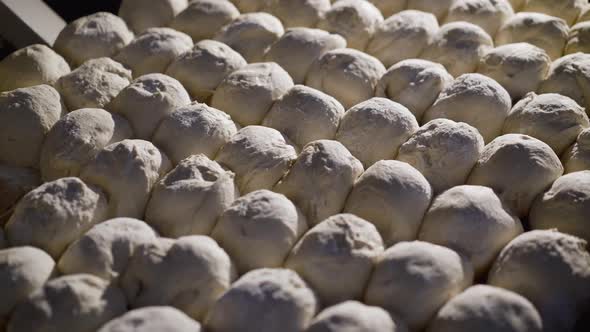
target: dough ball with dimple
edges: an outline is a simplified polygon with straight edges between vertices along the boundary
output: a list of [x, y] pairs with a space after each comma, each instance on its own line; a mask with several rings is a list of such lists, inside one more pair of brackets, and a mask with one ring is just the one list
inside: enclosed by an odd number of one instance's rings
[[585, 170], [590, 170], [590, 129], [584, 129], [578, 136], [575, 143], [569, 148], [566, 151], [562, 157], [562, 161], [565, 169], [565, 173], [568, 173]]
[[488, 332], [543, 332], [543, 322], [537, 310], [532, 303], [520, 295], [504, 289], [486, 285], [477, 285], [469, 288], [446, 303], [430, 323], [428, 328], [428, 332], [453, 332], [461, 330]]
[[[319, 305], [313, 291], [297, 273], [287, 269], [258, 269], [247, 273], [235, 282], [231, 287], [212, 307], [206, 322], [207, 329], [212, 332], [230, 332], [234, 331], [249, 332], [272, 332], [276, 331], [289, 332], [299, 332], [304, 330], [309, 324], [318, 309]], [[257, 317], [262, 319], [251, 319]]]
[[552, 184], [563, 172], [563, 167], [558, 157], [549, 146], [541, 141], [530, 136], [519, 134], [506, 134], [495, 139], [485, 147], [479, 160], [472, 171], [468, 180], [468, 184], [486, 186], [492, 188], [511, 211], [520, 217], [526, 216], [535, 197]]
[[304, 213], [310, 225], [314, 225], [327, 218], [342, 211], [347, 197], [357, 179], [363, 171], [363, 166], [341, 143], [331, 140], [318, 140], [307, 144], [300, 153], [290, 170], [274, 188], [275, 191], [283, 194], [293, 201]]
[[0, 162], [13, 166], [38, 168], [42, 146], [48, 132], [64, 113], [59, 93], [49, 85], [39, 85], [0, 93]]
[[125, 312], [127, 304], [123, 293], [117, 286], [110, 284], [106, 281], [95, 276], [84, 274], [74, 274], [76, 275], [63, 276], [49, 281], [35, 291], [23, 302], [16, 307], [7, 328], [7, 332], [19, 332], [23, 331], [34, 332], [55, 332], [64, 331], [93, 332], [105, 323]]
[[447, 189], [465, 183], [471, 170], [478, 160], [484, 148], [484, 141], [477, 129], [465, 123], [444, 119], [436, 119], [427, 123], [413, 134], [400, 148], [396, 159], [410, 164], [423, 174], [432, 186], [434, 193], [440, 193]]
[[459, 122], [464, 122], [476, 128], [487, 143], [501, 134], [504, 122], [510, 111], [512, 103], [510, 96], [506, 90], [497, 82], [490, 78], [480, 74], [471, 73], [459, 76], [452, 84], [442, 91], [435, 103], [425, 112], [423, 122], [428, 122], [434, 119], [444, 118]]
[[10, 166], [0, 163], [0, 230], [4, 224], [10, 217], [14, 211], [16, 205], [22, 196], [40, 185], [41, 181], [39, 172], [31, 168]]
[[564, 54], [571, 54], [579, 52], [586, 53], [590, 53], [590, 22], [586, 21], [587, 22], [582, 22], [575, 25], [569, 30], [569, 35]]
[[330, 51], [324, 54], [313, 63], [308, 73], [306, 80], [306, 85], [324, 92], [334, 97], [342, 103], [345, 108], [349, 108], [357, 104], [373, 97], [375, 89], [379, 80], [386, 71], [382, 63], [376, 58], [367, 54], [353, 49], [345, 48]]
[[150, 28], [138, 36], [133, 40], [114, 57], [115, 60], [120, 62], [131, 69], [135, 78], [150, 73], [163, 73], [172, 61], [180, 55], [188, 51], [194, 46], [191, 37], [184, 33], [168, 28]]
[[46, 45], [40, 44], [34, 44], [18, 50], [7, 56], [0, 62], [0, 91], [8, 91], [21, 88], [43, 84], [53, 85], [60, 77], [70, 73], [70, 68], [66, 61], [58, 54]]
[[137, 248], [121, 281], [122, 286], [132, 308], [160, 305], [167, 305], [177, 308], [195, 320], [204, 319], [212, 306], [222, 294], [228, 290], [236, 275], [235, 269], [229, 257], [221, 247], [210, 237], [196, 235], [184, 237], [175, 240], [164, 238], [159, 238], [154, 242], [142, 245]]
[[119, 8], [118, 15], [126, 21], [130, 28], [138, 34], [143, 32], [149, 28], [167, 26], [173, 19], [177, 15], [186, 8], [189, 1], [187, 0], [153, 0], [149, 2], [142, 0], [123, 0]]
[[275, 62], [287, 71], [297, 84], [303, 84], [310, 68], [314, 61], [327, 52], [332, 50], [346, 47], [346, 40], [339, 35], [317, 29], [303, 28], [289, 28], [269, 49], [265, 55], [265, 60]]
[[581, 12], [588, 4], [588, 2], [584, 0], [561, 0], [557, 1], [553, 0], [527, 0], [522, 10], [526, 12], [537, 12], [561, 18], [566, 21], [568, 25], [573, 25]]
[[318, 28], [332, 33], [336, 33], [344, 37], [347, 41], [348, 47], [362, 51], [366, 48], [369, 41], [375, 32], [380, 23], [383, 22], [383, 16], [379, 10], [369, 1], [346, 0], [338, 0], [332, 4], [331, 8], [327, 11], [317, 25]]
[[536, 138], [548, 144], [555, 152], [558, 156], [562, 154], [564, 150], [572, 145], [582, 130], [590, 126], [589, 120], [583, 108], [570, 98], [559, 94], [550, 93], [537, 95], [533, 92], [528, 94], [515, 105], [506, 119], [503, 131], [505, 133], [518, 133], [528, 135]]
[[450, 22], [463, 21], [475, 24], [483, 28], [490, 36], [494, 36], [500, 27], [514, 15], [514, 11], [508, 0], [456, 0], [451, 4], [446, 17], [445, 22]]
[[402, 327], [395, 323], [387, 312], [381, 308], [366, 305], [357, 301], [346, 301], [327, 308], [320, 312], [312, 321], [306, 332], [339, 332], [343, 331], [352, 332], [403, 332]]
[[240, 13], [236, 7], [228, 0], [191, 0], [188, 7], [178, 14], [172, 21], [169, 26], [174, 29], [185, 33], [190, 36], [195, 42], [211, 38], [225, 25], [238, 17]]
[[99, 12], [76, 19], [67, 25], [58, 35], [54, 45], [56, 51], [63, 55], [67, 60], [75, 66], [79, 66], [86, 61], [95, 58], [114, 56], [134, 38], [134, 34], [129, 30], [124, 20], [119, 17], [107, 12]]
[[26, 194], [18, 203], [13, 214], [7, 223], [5, 228], [8, 241], [13, 245], [31, 245], [41, 248], [55, 258], [59, 258], [68, 245], [77, 239], [95, 224], [107, 219], [108, 208], [107, 199], [102, 191], [98, 188], [87, 185], [79, 179], [74, 177], [68, 177], [49, 182], [42, 185]]
[[365, 303], [372, 305], [377, 305], [387, 310], [393, 315], [398, 317], [407, 324], [411, 331], [422, 331], [441, 306], [447, 301], [473, 283], [473, 271], [470, 263], [466, 261], [456, 252], [448, 248], [426, 242], [414, 241], [411, 242], [401, 242], [389, 248], [379, 256], [365, 294]]
[[315, 27], [324, 14], [331, 8], [331, 0], [275, 0], [270, 2], [270, 6], [267, 10], [277, 16], [283, 23], [285, 27]]
[[167, 68], [166, 74], [176, 79], [183, 84], [192, 97], [201, 102], [207, 102], [224, 78], [233, 72], [247, 65], [242, 56], [228, 46], [220, 42], [211, 40], [203, 40], [195, 44], [191, 50], [184, 53], [175, 59]]
[[573, 99], [580, 105], [586, 108], [587, 113], [590, 112], [590, 96], [588, 92], [590, 89], [590, 54], [582, 53], [576, 53], [567, 55], [557, 60], [552, 63], [545, 81], [540, 84], [538, 91], [540, 93], [558, 93], [569, 97]]
[[132, 73], [121, 64], [109, 58], [104, 57], [89, 60], [69, 74], [61, 77], [57, 82], [55, 86], [63, 98], [65, 104], [70, 111], [85, 108], [103, 108], [117, 96], [122, 89], [129, 85], [132, 78]]
[[480, 27], [471, 23], [465, 22], [452, 22], [443, 25], [433, 39], [432, 43], [426, 47], [420, 57], [426, 60], [439, 63], [445, 66], [449, 73], [455, 77], [465, 73], [469, 73], [475, 71], [480, 60], [487, 51], [493, 47], [493, 42], [491, 37]]
[[418, 58], [422, 52], [431, 42], [439, 27], [436, 17], [432, 14], [414, 10], [405, 10], [390, 17], [379, 24], [372, 38], [367, 47], [366, 52], [376, 57], [388, 68], [402, 60], [416, 58]]
[[407, 0], [407, 9], [412, 9], [430, 13], [434, 14], [437, 18], [439, 22], [443, 22], [447, 15], [449, 8], [455, 0]]
[[214, 35], [214, 39], [226, 44], [242, 55], [249, 63], [262, 61], [264, 55], [271, 45], [279, 39], [284, 34], [284, 29], [280, 20], [271, 14], [260, 12], [256, 13], [250, 13], [241, 15], [226, 25]]
[[185, 235], [202, 234], [209, 234], [213, 228], [218, 218], [239, 195], [234, 180], [234, 173], [224, 170], [219, 164], [200, 154], [191, 156], [181, 161], [172, 171], [167, 174], [155, 185], [146, 209], [146, 222], [153, 226], [162, 235], [175, 238]]
[[110, 321], [99, 329], [98, 332], [191, 332], [201, 332], [202, 330], [200, 323], [192, 319], [179, 310], [169, 306], [152, 306], [129, 311], [123, 315]]
[[108, 145], [135, 136], [127, 120], [119, 115], [110, 113], [102, 109], [86, 108], [71, 112], [56, 122], [47, 135], [41, 151], [40, 167], [42, 175], [44, 181], [49, 181], [68, 176], [78, 176], [82, 168], [101, 150]]
[[377, 258], [384, 251], [382, 239], [374, 225], [352, 214], [336, 214], [319, 223], [305, 234], [293, 249], [285, 263], [285, 267], [295, 270], [304, 278], [317, 293], [323, 305], [330, 305], [349, 300], [357, 300], [361, 299]]
[[99, 186], [106, 192], [109, 199], [109, 217], [123, 217], [142, 218], [152, 188], [160, 177], [171, 169], [171, 164], [167, 156], [151, 143], [147, 141], [126, 139], [109, 145], [103, 149], [82, 169], [80, 177], [86, 182]]
[[590, 299], [590, 254], [585, 248], [587, 244], [584, 240], [552, 230], [535, 230], [524, 233], [509, 243], [501, 252], [488, 276], [488, 283], [492, 286], [501, 287], [515, 292], [530, 300], [540, 313], [545, 331], [572, 331], [576, 320]]

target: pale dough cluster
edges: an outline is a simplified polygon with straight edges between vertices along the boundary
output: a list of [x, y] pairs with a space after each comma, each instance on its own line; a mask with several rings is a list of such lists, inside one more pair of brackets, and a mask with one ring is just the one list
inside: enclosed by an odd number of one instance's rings
[[222, 27], [238, 17], [240, 13], [236, 7], [228, 0], [190, 0], [188, 7], [178, 14], [172, 21], [169, 26], [174, 29], [185, 33], [191, 37], [194, 42], [212, 38]]
[[202, 330], [200, 323], [192, 319], [179, 310], [169, 306], [152, 306], [128, 311], [127, 313], [112, 320], [100, 328], [97, 332], [188, 332], [201, 332]]
[[273, 14], [282, 21], [285, 28], [300, 27], [315, 27], [320, 20], [331, 7], [331, 0], [271, 0], [267, 10]]
[[151, 0], [147, 6], [144, 0], [123, 0], [117, 15], [124, 19], [132, 30], [137, 34], [142, 33], [149, 28], [167, 26], [173, 19], [177, 15], [187, 7], [189, 0]]
[[590, 53], [590, 22], [586, 21], [577, 24], [572, 27], [569, 32], [569, 35], [564, 54], [571, 54], [579, 52]]
[[567, 149], [562, 158], [562, 161], [565, 169], [565, 173], [569, 173], [584, 170], [590, 170], [590, 129], [586, 129], [579, 134], [575, 143], [571, 147]]
[[16, 167], [0, 163], [0, 230], [8, 220], [13, 212], [16, 205], [20, 198], [27, 193], [41, 184], [41, 180], [39, 172], [34, 169], [26, 167]]
[[436, 16], [439, 22], [443, 22], [446, 17], [448, 13], [448, 10], [454, 1], [455, 0], [407, 0], [407, 9], [411, 9], [418, 10], [426, 12], [430, 12]]
[[393, 321], [392, 317], [383, 309], [375, 306], [369, 306], [357, 301], [346, 301], [322, 310], [312, 321], [306, 332], [339, 332], [344, 331], [367, 332], [401, 332], [405, 331], [404, 327]]
[[539, 85], [538, 93], [557, 93], [572, 98], [580, 105], [586, 108], [587, 112], [590, 108], [590, 96], [588, 96], [588, 90], [590, 87], [590, 54], [580, 52], [567, 55], [553, 62], [550, 68], [546, 79]]
[[483, 28], [490, 36], [494, 36], [500, 27], [513, 16], [514, 12], [513, 8], [508, 0], [454, 0], [449, 8], [444, 22], [450, 22], [463, 21], [475, 24]]
[[521, 11], [530, 12], [537, 12], [561, 18], [566, 21], [568, 25], [573, 25], [584, 8], [588, 6], [588, 2], [584, 0], [562, 0], [558, 1], [552, 0], [526, 0], [524, 7]]

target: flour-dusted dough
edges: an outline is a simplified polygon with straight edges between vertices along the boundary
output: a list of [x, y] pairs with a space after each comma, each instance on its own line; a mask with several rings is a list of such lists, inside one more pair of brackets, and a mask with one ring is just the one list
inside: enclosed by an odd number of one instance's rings
[[382, 308], [366, 305], [357, 301], [346, 301], [327, 308], [322, 311], [314, 318], [306, 332], [402, 332], [401, 327], [393, 321], [391, 316]]
[[98, 332], [201, 332], [202, 330], [200, 323], [192, 319], [179, 310], [169, 306], [153, 306], [131, 310], [123, 315], [110, 321], [99, 329]]
[[504, 122], [510, 111], [512, 103], [510, 96], [506, 90], [497, 82], [490, 78], [480, 74], [472, 73], [462, 75], [456, 78], [454, 82], [448, 87], [442, 91], [435, 103], [424, 114], [423, 122], [426, 123], [434, 119], [440, 118], [444, 118], [459, 122], [464, 122], [478, 129], [483, 138], [486, 143], [490, 141], [501, 134]]
[[568, 173], [585, 170], [590, 170], [590, 129], [586, 129], [578, 135], [575, 143], [569, 148], [566, 151], [562, 157], [562, 161], [565, 169], [565, 173]]
[[561, 18], [566, 21], [568, 25], [573, 25], [584, 8], [588, 6], [588, 2], [584, 0], [527, 0], [522, 10], [526, 12], [537, 12]]
[[454, 1], [455, 0], [408, 0], [407, 9], [411, 9], [418, 10], [425, 12], [429, 12], [435, 15], [439, 22], [443, 22], [448, 12], [449, 8]]
[[481, 27], [491, 36], [494, 36], [500, 27], [514, 15], [513, 8], [508, 0], [454, 0], [449, 9], [446, 17], [445, 22], [463, 21], [472, 23]]
[[546, 79], [541, 84], [538, 90], [539, 93], [558, 93], [569, 97], [573, 99], [580, 105], [586, 108], [587, 113], [590, 113], [590, 94], [587, 92], [590, 91], [590, 54], [580, 52], [567, 55], [553, 62], [550, 68]]
[[270, 4], [270, 11], [280, 19], [285, 27], [315, 27], [324, 15], [331, 7], [331, 0], [273, 0]]
[[590, 53], [590, 22], [586, 21], [587, 22], [582, 22], [575, 25], [569, 30], [569, 35], [564, 54], [571, 54], [579, 52]]
[[41, 180], [39, 172], [35, 169], [22, 167], [16, 167], [3, 164], [0, 163], [0, 229], [1, 229], [14, 211], [14, 209], [21, 197], [41, 184]]
[[39, 187], [26, 194], [18, 203], [13, 214], [7, 223], [5, 229], [8, 241], [14, 246], [31, 245], [43, 249], [53, 257], [57, 259], [68, 246], [94, 225], [107, 219], [108, 209], [107, 199], [102, 191], [98, 188], [87, 185], [79, 179], [74, 177], [68, 177], [45, 183]]
[[432, 41], [439, 28], [436, 17], [432, 14], [414, 10], [405, 10], [394, 15], [379, 24], [372, 38], [367, 47], [366, 52], [376, 57], [388, 68], [402, 60], [408, 59], [417, 58]]
[[472, 171], [468, 180], [468, 184], [486, 186], [492, 188], [504, 202], [517, 216], [522, 217], [527, 215], [534, 198], [554, 182], [563, 172], [563, 168], [558, 157], [548, 145], [537, 139], [527, 135], [517, 134], [506, 134], [495, 139], [485, 147], [479, 160]]
[[186, 8], [189, 1], [187, 0], [152, 0], [148, 2], [141, 0], [123, 0], [117, 14], [124, 19], [132, 30], [139, 34], [145, 31], [149, 28], [167, 26], [173, 19], [177, 15]]
[[109, 217], [123, 217], [142, 218], [152, 188], [158, 179], [170, 170], [172, 166], [167, 156], [151, 143], [147, 141], [126, 139], [109, 145], [103, 149], [82, 169], [80, 177], [86, 182], [99, 186], [106, 192], [109, 199]]
[[572, 331], [576, 320], [590, 299], [590, 254], [585, 248], [587, 243], [582, 239], [553, 230], [535, 230], [524, 233], [509, 243], [501, 252], [488, 276], [488, 283], [492, 286], [501, 287], [515, 292], [530, 300], [540, 313], [545, 331]]
[[238, 123], [243, 126], [260, 124], [273, 103], [293, 87], [293, 81], [287, 72], [277, 64], [272, 62], [258, 63], [250, 64], [239, 69], [228, 75], [219, 85], [213, 95], [210, 105], [227, 113]]
[[240, 13], [236, 7], [228, 0], [191, 0], [187, 8], [178, 14], [169, 25], [173, 29], [183, 32], [190, 36], [196, 42], [211, 38], [225, 25], [238, 17]]
[[48, 132], [64, 113], [59, 93], [49, 85], [39, 85], [0, 93], [0, 162], [13, 166], [38, 168], [42, 146]]
[[389, 248], [378, 257], [373, 274], [369, 282], [365, 296], [365, 302], [371, 305], [377, 305], [386, 309], [393, 315], [398, 317], [407, 324], [411, 331], [422, 331], [430, 320], [444, 303], [473, 283], [473, 271], [469, 262], [465, 260], [456, 252], [448, 248], [425, 242], [417, 241], [411, 242], [401, 242]]
[[347, 197], [352, 188], [354, 183], [363, 171], [363, 166], [341, 143], [331, 140], [318, 140], [307, 144], [303, 149], [287, 174], [274, 188], [275, 191], [283, 194], [293, 201], [304, 213], [310, 225], [314, 225], [327, 218], [342, 211]]

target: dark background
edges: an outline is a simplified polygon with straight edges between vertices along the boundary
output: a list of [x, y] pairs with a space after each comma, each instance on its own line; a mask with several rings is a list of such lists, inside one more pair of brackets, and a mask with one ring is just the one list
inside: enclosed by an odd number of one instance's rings
[[118, 10], [121, 0], [102, 0], [98, 1], [88, 0], [78, 0], [74, 1], [66, 0], [42, 0], [66, 21], [70, 22], [79, 17], [88, 15], [100, 11], [107, 11], [116, 14]]

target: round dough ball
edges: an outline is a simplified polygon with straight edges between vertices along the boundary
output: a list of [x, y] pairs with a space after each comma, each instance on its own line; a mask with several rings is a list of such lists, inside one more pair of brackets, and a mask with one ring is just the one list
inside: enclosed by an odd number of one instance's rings
[[288, 269], [259, 269], [247, 273], [234, 283], [231, 287], [212, 307], [206, 324], [209, 332], [230, 332], [234, 331], [249, 332], [272, 332], [276, 331], [289, 332], [297, 332], [302, 331], [308, 326], [319, 306], [312, 290], [298, 274]]
[[352, 188], [354, 183], [363, 171], [363, 166], [340, 142], [329, 140], [318, 140], [310, 143], [305, 146], [288, 172], [274, 188], [276, 192], [283, 194], [293, 201], [303, 212], [309, 224], [314, 225], [327, 218], [342, 211], [347, 197]]
[[492, 286], [482, 285], [476, 285], [469, 288], [446, 303], [434, 318], [429, 325], [428, 332], [476, 331], [487, 332], [543, 332], [543, 323], [537, 310], [527, 299], [513, 292]]
[[562, 161], [565, 169], [565, 173], [570, 173], [578, 171], [586, 170], [590, 170], [590, 129], [584, 129], [578, 136], [576, 142], [563, 154]]
[[582, 22], [575, 25], [569, 30], [569, 35], [564, 54], [571, 54], [579, 52], [586, 53], [590, 53], [590, 22]]
[[234, 174], [223, 169], [220, 165], [203, 155], [199, 154], [191, 156], [183, 160], [171, 171], [156, 183], [146, 208], [146, 222], [150, 224], [162, 235], [175, 238], [185, 235], [210, 234], [218, 218], [239, 195], [238, 191], [234, 182]]
[[238, 17], [240, 13], [236, 7], [229, 1], [225, 0], [191, 0], [187, 8], [178, 14], [172, 21], [169, 26], [174, 29], [185, 33], [191, 37], [195, 42], [212, 38], [222, 27]]
[[270, 2], [270, 7], [268, 11], [272, 12], [275, 16], [281, 20], [286, 28], [295, 27], [315, 27], [324, 15], [331, 7], [331, 0], [275, 0]]
[[96, 58], [114, 56], [134, 38], [134, 34], [128, 28], [124, 20], [119, 17], [107, 12], [100, 12], [81, 17], [69, 23], [59, 34], [54, 44], [56, 51], [63, 55], [70, 63], [77, 67], [88, 60]]
[[590, 96], [587, 95], [590, 88], [590, 54], [580, 53], [581, 52], [567, 55], [557, 60], [552, 63], [547, 76], [544, 82], [542, 82], [538, 90], [539, 93], [556, 93], [570, 97], [580, 105], [586, 108], [587, 112], [590, 112]]
[[478, 129], [483, 138], [486, 143], [490, 141], [501, 134], [504, 122], [510, 111], [512, 103], [510, 96], [506, 90], [496, 81], [480, 74], [473, 73], [469, 74], [464, 74], [456, 78], [454, 82], [442, 91], [436, 101], [424, 114], [423, 121], [426, 123], [434, 119], [443, 118], [449, 119], [458, 122], [464, 122]]
[[346, 109], [373, 97], [376, 86], [379, 80], [386, 71], [382, 63], [376, 58], [365, 53], [352, 49], [344, 48], [342, 49], [336, 49], [325, 53], [312, 64], [308, 73], [306, 80], [306, 85], [324, 92], [334, 97], [341, 102]]
[[33, 169], [29, 168], [9, 166], [10, 165], [0, 164], [0, 230], [8, 220], [14, 211], [16, 205], [22, 196], [40, 185], [41, 181], [39, 172]]
[[538, 87], [545, 77], [551, 64], [551, 59], [544, 50], [528, 43], [514, 43], [512, 44], [502, 45], [488, 51], [481, 59], [478, 68], [478, 73], [485, 75], [493, 79], [502, 85], [510, 95], [513, 100], [518, 100], [525, 96], [528, 92], [536, 91]]
[[166, 306], [153, 306], [132, 310], [119, 317], [112, 320], [100, 328], [98, 332], [191, 332], [202, 332], [201, 324], [189, 317], [181, 311], [172, 307]]
[[53, 125], [57, 122], [64, 112], [59, 93], [49, 85], [39, 85], [0, 93], [0, 162], [13, 166], [38, 168], [42, 146], [45, 138]]
[[281, 97], [289, 90], [293, 87], [293, 82], [288, 73], [277, 64], [272, 62], [250, 64], [245, 66], [228, 75], [219, 85], [213, 95], [211, 101], [211, 106], [221, 110], [229, 114], [238, 123], [244, 126], [260, 124], [271, 107], [273, 103]]
[[127, 120], [119, 115], [110, 113], [102, 109], [86, 108], [74, 111], [66, 115], [56, 122], [47, 135], [42, 146], [40, 161], [40, 167], [42, 175], [44, 181], [49, 181], [68, 176], [79, 176], [81, 170], [85, 164], [94, 158], [98, 152], [108, 145], [135, 136]]
[[271, 128], [260, 126], [249, 126], [242, 129], [229, 140], [219, 151], [216, 160], [220, 163], [236, 173], [236, 182], [241, 193], [244, 194], [260, 189], [271, 189], [289, 169], [294, 160], [298, 157], [295, 148], [288, 144], [280, 132]]
[[492, 188], [511, 211], [519, 217], [526, 216], [535, 197], [543, 191], [560, 176], [563, 174], [563, 168], [558, 157], [549, 146], [541, 141], [530, 136], [518, 134], [506, 134], [495, 139], [485, 147], [478, 162], [473, 169], [468, 180], [467, 184], [486, 186]]
[[456, 77], [462, 74], [474, 72], [480, 60], [487, 51], [493, 47], [493, 42], [491, 37], [480, 27], [471, 23], [465, 22], [452, 22], [443, 25], [434, 36], [431, 44], [426, 47], [420, 57], [426, 60], [442, 64], [448, 71], [452, 75]]
[[580, 14], [585, 7], [588, 6], [588, 1], [582, 0], [527, 0], [523, 10], [527, 12], [537, 12], [561, 18], [566, 21], [568, 25], [573, 25]]
[[147, 141], [126, 139], [106, 146], [82, 169], [80, 177], [86, 182], [99, 186], [106, 192], [109, 199], [109, 217], [121, 217], [142, 218], [152, 188], [159, 178], [170, 170], [172, 166], [167, 156], [151, 143]]
[[475, 24], [483, 28], [490, 36], [494, 36], [500, 27], [514, 15], [514, 12], [512, 7], [508, 0], [456, 0], [451, 4], [446, 17], [445, 22], [450, 22], [463, 21]]
[[314, 318], [306, 332], [401, 332], [400, 326], [393, 321], [391, 316], [382, 308], [366, 305], [357, 301], [346, 301], [327, 308], [322, 311]]
[[248, 63], [259, 62], [263, 60], [264, 55], [271, 45], [279, 39], [284, 34], [284, 29], [280, 20], [271, 14], [260, 12], [256, 13], [250, 13], [241, 15], [226, 25], [214, 35], [214, 39], [226, 44], [236, 51], [241, 54]]
[[167, 26], [173, 19], [177, 15], [185, 9], [188, 4], [188, 0], [152, 0], [148, 2], [141, 0], [123, 0], [117, 15], [124, 19], [132, 30], [139, 34], [150, 28]]
[[16, 307], [7, 328], [7, 332], [18, 332], [22, 331], [35, 332], [58, 332], [63, 331], [94, 332], [103, 324], [125, 312], [127, 306], [124, 295], [120, 289], [104, 280], [94, 276], [85, 274], [78, 274], [74, 275], [64, 276], [49, 281], [30, 295], [25, 301]]
[[308, 231], [295, 246], [285, 262], [285, 266], [299, 273], [310, 285], [317, 292], [322, 304], [327, 306], [349, 300], [361, 299], [377, 258], [384, 250], [381, 237], [373, 224], [352, 214], [336, 214], [324, 220]]
[[581, 239], [552, 230], [536, 230], [524, 233], [509, 243], [501, 252], [488, 276], [488, 283], [492, 286], [501, 287], [515, 292], [525, 297], [533, 303], [539, 312], [543, 320], [544, 331], [572, 331], [577, 318], [590, 298], [590, 255], [585, 248], [587, 243]]
[[219, 110], [201, 103], [194, 102], [186, 106], [178, 108], [173, 112], [163, 117], [151, 140], [164, 151], [174, 164], [178, 164], [182, 160], [192, 155], [203, 154], [209, 158], [214, 159], [219, 149], [231, 140], [238, 130], [237, 126], [231, 119], [229, 115]]
[[310, 69], [314, 61], [327, 52], [332, 50], [346, 47], [346, 40], [339, 35], [330, 33], [319, 29], [301, 28], [289, 28], [275, 43], [271, 45], [265, 56], [265, 61], [275, 62], [285, 69], [293, 79], [296, 84], [303, 84]]
[[471, 265], [453, 250], [430, 243], [418, 241], [411, 242], [401, 242], [389, 248], [378, 257], [373, 274], [369, 282], [365, 296], [365, 302], [371, 305], [377, 305], [384, 308], [407, 323], [411, 331], [422, 331], [441, 306], [447, 301], [473, 283], [473, 271]]
[[455, 0], [407, 0], [407, 9], [412, 9], [430, 13], [434, 14], [437, 18], [439, 22], [443, 22], [446, 17], [448, 13], [449, 8]]
[[102, 191], [95, 187], [87, 185], [79, 179], [74, 177], [66, 177], [44, 184], [26, 194], [17, 204], [14, 212], [5, 227], [7, 239], [13, 246], [32, 245], [42, 249], [55, 258], [59, 258], [68, 245], [77, 239], [94, 225], [107, 219], [108, 207], [107, 199]]
[[[224, 78], [233, 72], [248, 65], [241, 55], [226, 45], [220, 42], [211, 40], [203, 40], [195, 44], [191, 50], [184, 53], [175, 59], [167, 68], [166, 74], [176, 79], [185, 86], [187, 90], [193, 98], [201, 102], [207, 102]], [[219, 1], [217, 0], [206, 0], [209, 1]]]
[[66, 61], [57, 53], [45, 45], [41, 44], [34, 44], [18, 50], [4, 58], [0, 63], [0, 91], [8, 91], [21, 88], [43, 84], [53, 85], [60, 77], [70, 73], [70, 68]]

